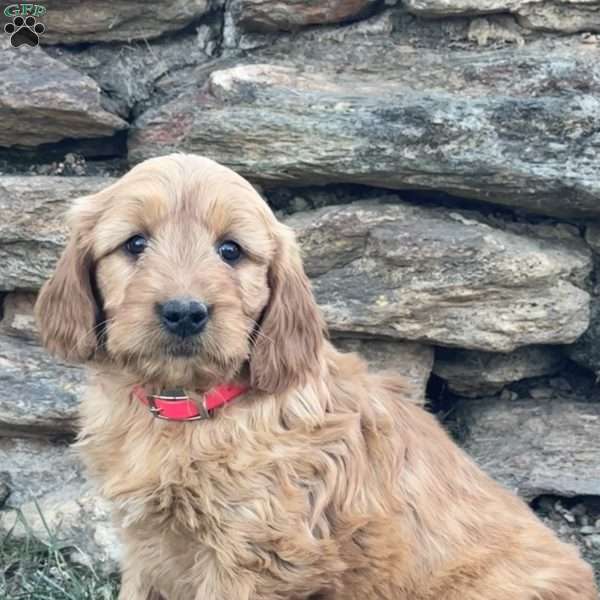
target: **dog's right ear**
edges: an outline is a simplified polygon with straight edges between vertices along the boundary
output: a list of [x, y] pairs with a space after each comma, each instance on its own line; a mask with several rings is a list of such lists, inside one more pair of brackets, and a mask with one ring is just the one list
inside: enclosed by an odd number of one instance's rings
[[78, 219], [76, 210], [72, 210], [70, 216], [73, 225], [69, 241], [58, 262], [54, 273], [41, 289], [35, 305], [35, 313], [42, 342], [51, 353], [61, 358], [74, 362], [83, 362], [93, 357], [97, 344], [95, 329], [98, 309], [94, 295], [91, 278], [93, 263], [88, 229], [83, 219]]

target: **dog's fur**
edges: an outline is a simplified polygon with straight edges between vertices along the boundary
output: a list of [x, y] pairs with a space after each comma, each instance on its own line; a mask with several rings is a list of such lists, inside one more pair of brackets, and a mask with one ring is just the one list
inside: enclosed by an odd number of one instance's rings
[[[91, 365], [91, 384], [82, 404], [81, 448], [88, 467], [115, 508], [115, 515], [125, 546], [121, 600], [536, 600], [597, 600], [592, 573], [573, 548], [563, 544], [535, 518], [527, 506], [488, 478], [448, 437], [433, 417], [411, 401], [409, 388], [400, 376], [371, 373], [359, 356], [337, 352], [329, 343], [291, 232], [277, 221], [266, 204], [243, 178], [207, 159], [186, 155], [173, 155], [144, 162], [106, 190], [77, 202], [70, 215], [72, 236], [52, 278], [42, 289], [36, 309], [44, 344], [57, 355]], [[207, 421], [180, 423], [157, 420], [130, 394], [134, 383], [160, 388], [175, 386], [201, 392], [226, 381], [249, 384], [249, 392]], [[159, 326], [155, 304], [181, 295], [195, 297], [212, 306], [210, 322], [197, 343], [177, 346]], [[237, 240], [247, 255], [234, 267], [223, 262], [214, 247], [222, 239]], [[123, 251], [123, 242], [140, 231], [150, 237], [150, 246], [137, 261]]]

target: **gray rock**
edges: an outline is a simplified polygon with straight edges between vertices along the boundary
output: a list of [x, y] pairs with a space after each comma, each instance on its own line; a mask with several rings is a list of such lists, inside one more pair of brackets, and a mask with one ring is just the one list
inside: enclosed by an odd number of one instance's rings
[[571, 40], [477, 53], [416, 48], [390, 35], [338, 42], [320, 37], [268, 47], [244, 60], [260, 64], [242, 64], [212, 72], [203, 87], [192, 86], [167, 104], [140, 115], [129, 135], [130, 158], [135, 162], [166, 151], [183, 150], [207, 155], [266, 185], [350, 182], [399, 189], [431, 189], [548, 215], [586, 217], [600, 215], [600, 172], [597, 159], [600, 136], [596, 127], [600, 106], [600, 64], [591, 48]]
[[580, 288], [591, 267], [590, 253], [581, 239], [553, 239], [513, 233], [494, 228], [478, 220], [477, 213], [469, 213], [469, 218], [446, 209], [430, 209], [412, 206], [396, 199], [396, 203], [360, 202], [291, 215], [285, 222], [296, 230], [304, 255], [306, 271], [312, 279], [317, 299], [333, 333], [362, 333], [479, 350], [508, 352], [525, 345], [566, 343], [583, 334], [589, 322], [589, 294]]
[[592, 299], [591, 305], [590, 324], [583, 335], [573, 344], [567, 347], [567, 353], [570, 358], [581, 366], [594, 372], [598, 376], [600, 376], [600, 290], [595, 293]]
[[6, 501], [10, 494], [10, 489], [7, 483], [6, 482], [0, 481], [0, 509], [3, 507]]
[[534, 3], [525, 1], [516, 13], [521, 25], [530, 29], [568, 33], [600, 31], [600, 2], [596, 0], [549, 0], [542, 2]]
[[46, 44], [90, 42], [124, 41], [153, 38], [166, 32], [179, 30], [202, 17], [211, 7], [210, 0], [175, 0], [168, 2], [157, 0], [126, 0], [116, 3], [109, 0], [59, 0], [53, 2], [41, 19], [46, 26], [46, 32], [41, 37], [41, 43]]
[[66, 225], [64, 215], [74, 198], [96, 192], [112, 183], [113, 179], [100, 177], [12, 176], [0, 176], [0, 262], [0, 291], [23, 290], [37, 290], [51, 272], [66, 241]]
[[584, 334], [573, 344], [567, 347], [566, 351], [569, 357], [575, 362], [581, 366], [595, 373], [597, 377], [600, 377], [600, 258], [598, 254], [599, 245], [598, 226], [593, 223], [586, 228], [586, 240], [595, 253], [594, 258], [595, 265], [594, 274], [592, 279], [595, 283], [592, 290], [591, 308], [590, 315], [590, 323]]
[[483, 14], [498, 13], [508, 12], [526, 1], [524, 0], [404, 0], [405, 5], [409, 11], [423, 16], [440, 17]]
[[573, 387], [569, 381], [565, 377], [560, 376], [556, 377], [553, 377], [548, 380], [550, 387], [556, 390], [569, 393], [573, 391]]
[[495, 43], [514, 43], [521, 47], [525, 42], [522, 30], [512, 16], [508, 15], [494, 15], [496, 16], [477, 18], [472, 20], [469, 27], [467, 38], [471, 41], [475, 42], [480, 46], [485, 46]]
[[554, 396], [554, 392], [552, 388], [542, 385], [537, 386], [533, 387], [529, 390], [529, 396], [534, 399], [541, 400], [551, 398]]
[[589, 540], [590, 546], [596, 550], [600, 550], [600, 534], [590, 535]]
[[0, 130], [0, 146], [13, 147], [33, 147], [46, 143], [59, 141], [66, 138], [93, 138], [111, 136], [117, 131], [127, 127], [127, 123], [115, 114], [105, 109], [98, 84], [90, 78], [52, 58], [39, 48], [24, 47], [11, 48], [7, 39], [0, 42], [0, 52], [3, 58], [0, 64], [0, 119], [2, 123]]
[[566, 33], [572, 33], [580, 31], [600, 31], [600, 2], [596, 0], [457, 0], [405, 0], [405, 4], [410, 11], [419, 15], [435, 17], [457, 16], [511, 12], [518, 16], [523, 26], [533, 29]]
[[368, 361], [370, 369], [392, 371], [405, 376], [415, 387], [415, 400], [424, 401], [426, 386], [432, 369], [434, 353], [431, 347], [412, 342], [404, 342], [372, 339], [374, 340], [351, 338], [338, 338], [332, 340], [335, 346], [346, 352], [356, 352]]
[[[190, 70], [211, 60], [210, 55], [215, 49], [218, 42], [218, 23], [202, 25], [197, 32], [188, 32], [172, 38], [162, 38], [149, 42], [145, 40], [128, 43], [98, 44], [70, 47], [46, 47], [46, 52], [58, 60], [91, 77], [110, 98], [111, 106], [124, 118], [130, 118], [131, 113], [135, 113], [150, 104], [163, 102], [174, 96], [189, 84]], [[193, 80], [199, 83], [203, 81], [202, 72], [194, 72]], [[205, 66], [208, 72], [211, 67]]]
[[376, 4], [376, 0], [334, 0], [326, 2], [315, 0], [234, 0], [229, 6], [237, 25], [246, 30], [253, 31], [263, 31], [292, 30], [309, 25], [342, 22], [365, 14], [367, 10]]
[[497, 394], [508, 384], [527, 378], [554, 374], [559, 370], [563, 362], [563, 355], [557, 347], [549, 346], [526, 346], [509, 353], [498, 353], [478, 352], [456, 349], [437, 349], [433, 372], [447, 382], [449, 390], [461, 396], [473, 397]]
[[13, 508], [17, 508], [36, 499], [59, 492], [64, 488], [75, 486], [83, 486], [84, 482], [81, 465], [73, 449], [64, 443], [52, 443], [45, 439], [29, 438], [13, 438], [0, 436], [0, 479], [8, 485], [10, 492], [6, 505]]
[[[564, 517], [571, 513], [562, 506], [562, 503], [554, 498], [546, 496], [539, 499], [536, 508], [538, 515], [547, 526], [554, 530], [558, 537], [567, 543], [574, 544], [578, 547], [584, 559], [591, 564], [595, 571], [597, 581], [600, 580], [600, 548], [594, 548], [588, 538], [588, 534], [582, 533], [577, 523], [571, 523]], [[595, 511], [595, 502], [593, 498], [586, 498], [583, 502], [589, 502], [589, 508]], [[579, 504], [576, 506], [583, 506]]]
[[[120, 553], [120, 547], [111, 523], [109, 506], [95, 492], [83, 477], [80, 464], [72, 450], [66, 446], [38, 439], [13, 439], [0, 437], [0, 479], [7, 481], [10, 492], [6, 505], [0, 512], [0, 532], [4, 534], [10, 530], [13, 537], [28, 537], [32, 534], [40, 540], [48, 540], [50, 535], [68, 549], [70, 545], [76, 553], [79, 560], [93, 564], [94, 568], [115, 572]], [[19, 509], [22, 517], [17, 517], [14, 509]]]
[[580, 528], [580, 533], [584, 535], [589, 535], [593, 534], [597, 532], [596, 528], [588, 525], [589, 526], [584, 526]]
[[552, 399], [513, 401], [465, 400], [458, 405], [457, 412], [465, 430], [462, 446], [487, 473], [528, 500], [544, 495], [570, 497], [600, 494], [600, 464], [597, 459], [600, 448], [600, 404], [573, 400], [556, 396]]
[[504, 388], [500, 394], [500, 399], [504, 401], [513, 401], [518, 399], [519, 398], [519, 394], [513, 391]]
[[50, 357], [45, 350], [33, 342], [8, 336], [0, 335], [0, 388], [5, 391], [0, 397], [0, 435], [9, 433], [34, 434], [72, 432], [75, 428], [78, 398], [83, 388], [84, 374], [81, 368], [57, 362]]
[[[258, 50], [271, 47], [275, 45], [280, 47], [291, 44], [306, 44], [312, 46], [318, 43], [346, 43], [351, 39], [355, 42], [362, 43], [365, 38], [373, 36], [390, 36], [395, 29], [399, 29], [407, 25], [407, 21], [413, 22], [412, 33], [421, 39], [421, 32], [415, 31], [414, 23], [415, 19], [402, 9], [386, 9], [379, 12], [381, 4], [359, 0], [365, 4], [370, 4], [369, 13], [376, 9], [376, 14], [335, 27], [308, 27], [298, 32], [296, 28], [290, 31], [257, 30], [236, 22], [232, 12], [226, 12], [222, 33], [222, 47], [225, 56], [235, 56], [237, 50]], [[328, 10], [326, 5], [321, 4], [319, 10]], [[425, 29], [432, 29], [431, 23], [426, 23]], [[231, 3], [234, 12], [235, 14], [235, 3]]]
[[600, 254], [600, 223], [591, 223], [586, 227], [585, 234], [585, 239], [586, 241], [595, 253]]
[[2, 318], [0, 321], [0, 335], [5, 334], [33, 340], [37, 337], [37, 330], [33, 311], [36, 295], [32, 293], [9, 293], [4, 298], [2, 306]]

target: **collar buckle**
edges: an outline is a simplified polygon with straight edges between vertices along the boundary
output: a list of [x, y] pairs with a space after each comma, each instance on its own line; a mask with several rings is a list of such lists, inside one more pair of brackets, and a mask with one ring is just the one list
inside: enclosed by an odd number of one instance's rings
[[[162, 415], [163, 409], [157, 406], [156, 399], [166, 402], [185, 400], [190, 400], [181, 389], [173, 392], [164, 392], [159, 395], [151, 394], [147, 394], [148, 407], [152, 416], [158, 419], [169, 421], [174, 421], [171, 417]], [[183, 422], [203, 420], [207, 420], [213, 417], [214, 411], [207, 408], [206, 403], [206, 397], [203, 395], [201, 404], [198, 407], [198, 414], [194, 416], [190, 416], [183, 419], [177, 419]]]

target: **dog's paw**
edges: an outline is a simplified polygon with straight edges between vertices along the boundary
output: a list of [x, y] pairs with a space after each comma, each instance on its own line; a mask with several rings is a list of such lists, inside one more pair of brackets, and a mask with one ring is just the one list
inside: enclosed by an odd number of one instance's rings
[[22, 45], [28, 45], [34, 47], [38, 45], [39, 41], [39, 36], [44, 33], [46, 27], [32, 16], [28, 16], [25, 20], [20, 16], [16, 16], [11, 23], [7, 23], [4, 28], [4, 32], [11, 35], [10, 42], [13, 47], [18, 47]]

